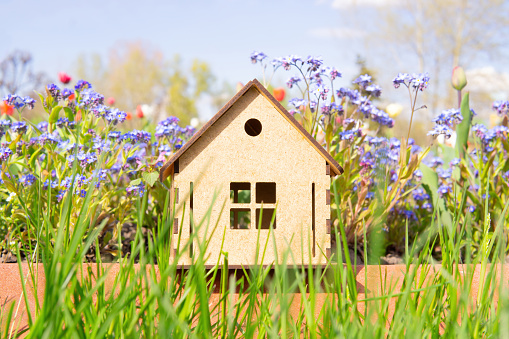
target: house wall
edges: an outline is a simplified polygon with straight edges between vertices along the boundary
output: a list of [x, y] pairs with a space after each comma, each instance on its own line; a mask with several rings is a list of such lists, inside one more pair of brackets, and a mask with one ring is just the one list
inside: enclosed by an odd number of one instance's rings
[[[326, 192], [330, 186], [330, 178], [326, 173], [326, 164], [324, 159], [294, 127], [255, 88], [251, 88], [179, 158], [179, 173], [174, 174], [173, 187], [178, 189], [178, 201], [176, 215], [179, 221], [179, 234], [174, 235], [173, 244], [176, 249], [179, 244], [187, 243], [190, 233], [190, 183], [193, 182], [192, 211], [194, 218], [194, 230], [201, 240], [211, 240], [205, 256], [207, 266], [216, 264], [221, 252], [228, 252], [229, 265], [248, 265], [254, 263], [257, 239], [262, 252], [268, 239], [264, 260], [257, 263], [269, 264], [276, 260], [281, 262], [285, 251], [289, 246], [293, 255], [288, 261], [298, 264], [317, 264], [325, 262], [326, 249], [330, 247], [330, 236], [326, 231], [326, 222], [330, 217], [330, 208], [326, 203]], [[257, 229], [254, 222], [255, 195], [256, 182], [275, 182], [277, 203], [276, 227], [273, 231]], [[238, 206], [252, 209], [251, 229], [230, 229], [230, 209], [236, 205], [230, 201], [230, 182], [251, 182], [251, 203]], [[245, 122], [252, 118], [258, 119], [262, 125], [261, 133], [254, 137], [247, 134], [244, 128]], [[315, 256], [312, 255], [312, 186], [315, 182]], [[180, 258], [179, 264], [187, 265], [191, 263], [188, 248]], [[193, 247], [195, 254], [199, 247], [195, 243]], [[274, 234], [275, 246], [271, 236], [270, 231]]]

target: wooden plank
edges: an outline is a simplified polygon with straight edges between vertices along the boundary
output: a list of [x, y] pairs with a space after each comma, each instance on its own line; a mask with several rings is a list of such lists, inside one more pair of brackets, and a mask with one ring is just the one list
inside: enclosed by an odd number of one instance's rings
[[331, 201], [331, 198], [330, 189], [327, 189], [326, 192], [326, 205], [330, 205]]
[[330, 219], [326, 219], [326, 234], [331, 234], [331, 221]]

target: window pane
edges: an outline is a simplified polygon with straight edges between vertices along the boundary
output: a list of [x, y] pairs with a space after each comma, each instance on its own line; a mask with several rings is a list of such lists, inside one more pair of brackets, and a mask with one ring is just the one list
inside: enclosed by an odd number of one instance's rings
[[233, 203], [250, 203], [251, 201], [251, 196], [250, 183], [230, 183], [230, 201]]
[[276, 203], [276, 183], [256, 183], [256, 203]]
[[250, 209], [231, 209], [230, 212], [230, 228], [233, 229], [249, 229], [251, 225], [251, 219], [250, 221], [251, 216], [251, 212]]
[[[257, 207], [256, 212], [256, 223], [260, 229], [270, 229], [270, 226], [272, 218], [275, 212], [275, 209], [271, 208], [264, 208], [263, 210]], [[273, 229], [277, 228], [276, 227], [276, 218], [274, 215]], [[261, 222], [260, 219], [260, 213], [261, 215]]]

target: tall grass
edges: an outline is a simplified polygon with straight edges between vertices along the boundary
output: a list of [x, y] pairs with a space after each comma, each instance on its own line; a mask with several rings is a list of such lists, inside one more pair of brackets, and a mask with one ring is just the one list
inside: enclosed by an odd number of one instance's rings
[[[34, 312], [30, 312], [27, 299], [22, 300], [29, 312], [27, 338], [177, 338], [238, 337], [257, 338], [302, 337], [306, 338], [335, 337], [503, 337], [509, 334], [509, 303], [507, 286], [501, 283], [504, 266], [499, 264], [504, 256], [506, 245], [503, 222], [507, 205], [491, 236], [488, 231], [491, 221], [487, 212], [481, 250], [473, 256], [465, 252], [471, 248], [471, 223], [459, 224], [460, 216], [453, 216], [453, 227], [442, 227], [439, 214], [432, 220], [438, 236], [406, 246], [404, 274], [399, 288], [395, 288], [397, 282], [384, 279], [382, 266], [363, 267], [379, 270], [380, 284], [375, 286], [366, 280], [361, 290], [357, 281], [358, 268], [350, 263], [344, 224], [339, 223], [335, 257], [322, 268], [303, 267], [282, 263], [268, 267], [256, 266], [235, 271], [227, 269], [228, 254], [224, 252], [224, 262], [209, 270], [204, 266], [207, 242], [192, 238], [199, 249], [191, 267], [185, 270], [177, 267], [169, 246], [174, 217], [170, 213], [170, 198], [166, 196], [164, 214], [159, 216], [156, 229], [147, 238], [141, 235], [147, 196], [138, 199], [138, 231], [132, 245], [131, 256], [119, 259], [118, 272], [112, 272], [114, 266], [98, 262], [94, 264], [84, 264], [84, 256], [97, 238], [104, 224], [97, 224], [92, 213], [93, 198], [88, 194], [79, 215], [71, 217], [72, 195], [68, 195], [61, 208], [59, 224], [55, 225], [39, 211], [41, 217], [33, 217], [34, 228], [38, 233], [32, 258], [41, 258], [46, 279], [44, 296]], [[1, 308], [1, 338], [11, 338], [24, 333], [14, 320], [15, 304]], [[430, 253], [430, 242], [439, 242], [442, 254], [442, 263], [437, 265]], [[20, 269], [21, 275], [36, 284], [39, 266], [29, 262], [29, 273]], [[274, 245], [269, 242], [259, 244], [259, 258], [263, 257], [265, 247]], [[476, 268], [481, 274], [477, 295], [474, 275]], [[215, 222], [203, 222], [195, 227], [216, 227]], [[285, 262], [291, 262], [292, 253], [284, 252]], [[180, 244], [179, 251], [185, 251], [191, 243]]]

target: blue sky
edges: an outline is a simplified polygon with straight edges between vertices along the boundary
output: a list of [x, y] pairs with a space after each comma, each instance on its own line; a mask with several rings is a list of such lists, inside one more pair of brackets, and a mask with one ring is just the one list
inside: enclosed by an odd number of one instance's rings
[[[331, 1], [295, 1], [286, 0], [276, 1], [254, 0], [237, 1], [232, 0], [190, 1], [142, 1], [94, 0], [77, 2], [69, 1], [53, 1], [3, 0], [0, 4], [2, 20], [0, 59], [14, 49], [28, 50], [33, 54], [35, 70], [42, 70], [54, 77], [58, 71], [72, 72], [78, 55], [98, 53], [106, 56], [110, 50], [123, 42], [144, 41], [156, 49], [161, 50], [168, 58], [177, 52], [186, 60], [197, 58], [207, 61], [218, 79], [234, 83], [238, 81], [245, 82], [261, 74], [260, 69], [249, 62], [249, 55], [254, 50], [260, 50], [273, 57], [294, 54], [305, 56], [310, 54], [323, 56], [325, 62], [338, 68], [346, 75], [355, 73], [354, 62], [357, 51], [362, 53], [362, 44], [355, 44], [355, 40], [340, 37], [345, 34], [356, 38], [355, 30], [347, 27], [345, 17], [337, 7], [348, 10], [348, 6], [333, 6]], [[349, 1], [343, 1], [343, 5], [348, 5]], [[280, 74], [286, 78], [288, 74]]]
[[[1, 25], [0, 34], [0, 60], [15, 49], [27, 50], [32, 53], [34, 60], [34, 70], [45, 72], [55, 80], [59, 70], [73, 74], [78, 56], [98, 54], [106, 57], [111, 50], [127, 42], [142, 41], [152, 48], [163, 52], [168, 60], [177, 52], [186, 63], [195, 58], [207, 61], [219, 82], [226, 80], [232, 85], [238, 82], [244, 83], [262, 74], [260, 67], [250, 64], [249, 56], [253, 50], [263, 51], [270, 57], [285, 56], [290, 54], [322, 56], [326, 65], [338, 68], [343, 74], [341, 86], [348, 85], [358, 71], [355, 62], [357, 54], [367, 58], [368, 65], [379, 71], [379, 84], [384, 89], [383, 99], [402, 101], [406, 99], [401, 97], [402, 92], [391, 87], [391, 79], [400, 71], [412, 73], [418, 71], [415, 56], [402, 54], [396, 49], [396, 58], [378, 58], [369, 44], [374, 42], [369, 33], [379, 30], [383, 23], [376, 19], [379, 8], [390, 9], [404, 0], [242, 0], [174, 1], [94, 0], [80, 1], [0, 0]], [[272, 84], [281, 86], [294, 73], [280, 71], [276, 75]], [[509, 71], [509, 65], [501, 60], [489, 71], [496, 75]], [[480, 79], [482, 87], [494, 81], [492, 76]], [[493, 66], [480, 61], [475, 67]], [[390, 50], [383, 45], [378, 53]], [[504, 91], [499, 98], [507, 97], [509, 91]], [[448, 79], [441, 79], [447, 86]], [[509, 74], [502, 75], [509, 79]]]

